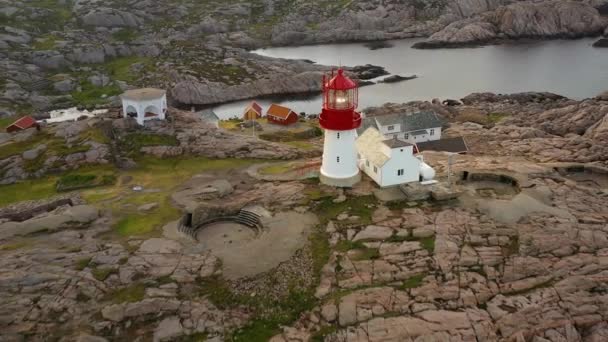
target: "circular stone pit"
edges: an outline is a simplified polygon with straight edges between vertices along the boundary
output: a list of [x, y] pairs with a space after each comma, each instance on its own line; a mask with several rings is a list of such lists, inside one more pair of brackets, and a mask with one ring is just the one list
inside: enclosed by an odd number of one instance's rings
[[484, 172], [474, 173], [465, 171], [461, 174], [459, 184], [477, 196], [484, 198], [503, 199], [511, 199], [520, 193], [520, 189], [519, 182], [514, 178], [504, 174]]

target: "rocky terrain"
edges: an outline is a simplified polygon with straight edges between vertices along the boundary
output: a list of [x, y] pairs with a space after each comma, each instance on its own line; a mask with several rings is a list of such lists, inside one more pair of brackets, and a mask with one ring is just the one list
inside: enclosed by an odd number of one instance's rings
[[503, 40], [527, 38], [541, 39], [554, 38], [575, 38], [601, 35], [607, 27], [608, 21], [592, 3], [577, 2], [547, 1], [545, 2], [517, 2], [468, 18], [456, 21], [430, 36], [426, 41], [415, 44], [414, 48], [425, 48], [456, 47], [485, 44]]
[[[608, 174], [605, 121], [608, 116], [608, 94], [577, 102], [551, 93], [525, 93], [506, 95], [479, 93], [456, 100], [391, 104], [368, 110], [369, 115], [382, 115], [414, 108], [435, 110], [449, 122], [444, 135], [464, 135], [471, 153], [455, 157], [453, 186], [463, 194], [456, 200], [441, 203], [429, 199], [383, 202], [371, 194], [378, 190], [368, 178], [351, 190], [332, 189], [312, 180], [265, 181], [250, 177], [249, 166], [271, 157], [300, 158], [308, 153], [240, 136], [235, 143], [233, 134], [208, 127], [188, 112], [172, 111], [173, 122], [129, 130], [130, 121], [109, 117], [83, 120], [73, 127], [97, 127], [105, 121], [116, 133], [105, 140], [106, 160], [125, 169], [92, 168], [96, 174], [112, 172], [117, 182], [59, 194], [53, 190], [44, 198], [32, 201], [47, 178], [26, 180], [30, 193], [16, 194], [21, 183], [0, 187], [2, 192], [15, 198], [0, 209], [0, 340], [115, 341], [131, 340], [290, 341], [566, 341], [599, 342], [608, 338], [608, 216], [605, 203], [608, 193]], [[270, 272], [231, 280], [223, 278], [222, 259], [176, 229], [180, 215], [192, 207], [200, 218], [256, 204], [272, 215], [288, 212], [313, 214], [321, 223], [303, 238], [303, 247]], [[125, 134], [155, 135], [156, 145], [138, 147], [149, 156], [136, 157], [120, 142]], [[447, 174], [447, 156], [441, 152], [425, 152], [425, 160], [436, 169], [442, 182]], [[225, 158], [189, 164], [193, 155]], [[57, 124], [44, 130], [59, 133], [69, 126]], [[35, 150], [47, 158], [57, 147]], [[152, 140], [131, 135], [131, 142], [148, 142]], [[87, 166], [80, 166], [78, 173], [86, 174]], [[167, 169], [164, 163], [179, 163]]]
[[172, 123], [157, 122], [143, 129], [131, 119], [112, 118], [115, 113], [81, 121], [45, 125], [40, 131], [28, 130], [14, 134], [0, 133], [0, 185], [6, 185], [30, 178], [38, 178], [49, 173], [54, 173], [77, 169], [82, 166], [117, 164], [124, 168], [136, 165], [133, 159], [141, 155], [148, 155], [160, 158], [173, 158], [185, 155], [213, 158], [294, 159], [310, 153], [302, 152], [284, 145], [269, 142], [248, 136], [236, 135], [216, 128], [202, 121], [195, 113], [171, 110]]
[[203, 2], [193, 1], [82, 1], [46, 0], [18, 1], [1, 0], [0, 5], [0, 73], [7, 76], [0, 81], [0, 109], [3, 116], [16, 113], [32, 112], [38, 114], [53, 108], [62, 108], [74, 105], [93, 107], [116, 103], [118, 94], [129, 87], [152, 86], [168, 89], [175, 105], [185, 106], [210, 104], [276, 94], [317, 92], [320, 88], [319, 72], [327, 68], [302, 61], [297, 62], [267, 58], [249, 53], [247, 49], [269, 46], [381, 40], [414, 37], [431, 37], [425, 46], [438, 46], [487, 42], [497, 39], [531, 37], [541, 38], [570, 37], [597, 34], [606, 27], [606, 21], [599, 13], [606, 13], [601, 0], [577, 2], [561, 1], [540, 3], [532, 2], [449, 0], [419, 1], [415, 0], [293, 1], [284, 0]]

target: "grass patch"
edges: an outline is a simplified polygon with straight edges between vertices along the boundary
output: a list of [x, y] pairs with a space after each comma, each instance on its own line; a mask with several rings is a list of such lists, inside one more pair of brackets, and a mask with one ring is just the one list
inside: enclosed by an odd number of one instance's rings
[[87, 107], [93, 107], [96, 105], [103, 104], [107, 102], [109, 97], [118, 95], [122, 93], [122, 90], [115, 84], [99, 87], [95, 86], [87, 81], [83, 81], [80, 86], [80, 91], [75, 91], [71, 93], [71, 95], [76, 105], [81, 105]]
[[435, 236], [430, 236], [432, 237], [421, 238], [419, 241], [422, 247], [432, 254], [434, 252], [435, 246]]
[[205, 333], [195, 333], [190, 335], [182, 337], [176, 340], [179, 342], [203, 342], [208, 340], [208, 335]]
[[489, 123], [497, 123], [503, 119], [504, 118], [509, 116], [508, 114], [502, 113], [489, 113], [487, 117]]
[[109, 137], [99, 128], [98, 127], [94, 127], [80, 134], [79, 139], [79, 141], [83, 142], [90, 141], [96, 142], [102, 144], [109, 144], [111, 141]]
[[314, 274], [318, 277], [322, 269], [328, 261], [331, 253], [328, 234], [325, 232], [321, 226], [317, 226], [312, 232], [309, 237], [309, 244], [311, 252], [313, 259], [313, 266]]
[[310, 342], [324, 342], [325, 338], [326, 337], [336, 332], [337, 331], [337, 327], [333, 325], [329, 325], [331, 326], [325, 326], [321, 327], [321, 329], [313, 334], [310, 339]]
[[316, 302], [312, 292], [306, 291], [291, 291], [288, 296], [283, 300], [278, 302], [266, 303], [271, 309], [266, 316], [255, 319], [245, 326], [234, 333], [230, 341], [263, 342], [268, 341], [271, 337], [280, 332], [280, 326], [289, 324], [297, 319], [302, 312], [312, 309]]
[[230, 130], [240, 130], [239, 123], [240, 125], [243, 121], [242, 119], [234, 118], [233, 119], [223, 120], [222, 119], [219, 123], [219, 127], [223, 129]]
[[376, 248], [370, 248], [366, 247], [362, 241], [358, 241], [354, 242], [349, 240], [342, 240], [337, 243], [335, 247], [336, 251], [342, 252], [344, 253], [353, 250], [357, 252], [352, 256], [352, 260], [360, 261], [363, 260], [374, 260], [380, 258], [379, 250]]
[[367, 260], [375, 260], [380, 258], [380, 254], [378, 249], [376, 248], [366, 248], [368, 247], [361, 249], [357, 250], [357, 252], [353, 257], [352, 259], [356, 261]]
[[80, 271], [84, 270], [90, 263], [92, 259], [92, 258], [89, 257], [87, 258], [78, 259], [75, 264], [74, 269]]
[[264, 175], [278, 175], [286, 173], [293, 170], [291, 161], [286, 163], [276, 164], [264, 167], [259, 170], [260, 173]]
[[56, 178], [49, 176], [40, 179], [23, 181], [15, 184], [0, 186], [0, 207], [14, 203], [27, 200], [36, 200], [50, 197], [56, 194], [55, 188]]
[[136, 30], [127, 28], [123, 28], [113, 33], [112, 36], [114, 40], [122, 42], [129, 42], [134, 40], [138, 38], [139, 36], [138, 32]]
[[362, 249], [366, 248], [364, 244], [360, 241], [356, 241], [356, 242], [349, 240], [342, 240], [337, 243], [335, 247], [336, 251], [341, 252], [346, 252], [350, 250], [357, 249]]
[[32, 45], [32, 47], [36, 50], [52, 50], [55, 46], [58, 39], [56, 36], [52, 35], [48, 35], [39, 40], [36, 40]]
[[305, 141], [288, 141], [290, 142], [285, 142], [285, 144], [293, 147], [299, 149], [309, 151], [309, 150], [313, 150], [315, 149], [315, 145], [309, 142]]
[[119, 273], [117, 272], [119, 271], [115, 268], [97, 268], [97, 267], [91, 270], [91, 275], [92, 273], [93, 277], [99, 281], [105, 281], [110, 275]]
[[[30, 150], [41, 144], [46, 143], [49, 138], [52, 138], [45, 132], [37, 132], [28, 139], [24, 141], [14, 142], [6, 144], [0, 146], [0, 160], [5, 159], [12, 156], [21, 154], [25, 151]], [[10, 119], [11, 123], [14, 121]]]
[[405, 279], [400, 287], [402, 289], [410, 289], [419, 287], [422, 283], [424, 278], [427, 275], [423, 274], [419, 274], [411, 277], [406, 280]]
[[144, 299], [146, 286], [141, 283], [136, 283], [127, 287], [115, 290], [109, 293], [105, 296], [105, 300], [110, 301], [117, 304], [123, 303], [127, 303], [138, 302]]
[[347, 212], [352, 216], [358, 216], [360, 225], [371, 224], [372, 222], [371, 218], [377, 202], [376, 198], [372, 195], [356, 197], [350, 198], [343, 202], [339, 203], [334, 203], [332, 197], [325, 197], [321, 199], [315, 209], [321, 223], [325, 224], [329, 221], [335, 219], [340, 213]]
[[57, 182], [56, 188], [58, 192], [71, 191], [81, 189], [91, 188], [101, 186], [106, 186], [113, 185], [116, 181], [116, 176], [112, 175], [79, 174], [68, 174], [61, 177]]
[[20, 241], [16, 242], [8, 244], [4, 244], [1, 246], [0, 247], [0, 251], [12, 251], [24, 248], [30, 246], [30, 243], [26, 241]]
[[11, 117], [0, 118], [0, 130], [4, 131], [6, 128], [14, 122], [21, 118], [21, 116], [9, 116]]
[[[104, 64], [104, 68], [108, 71], [110, 75], [113, 79], [118, 80], [124, 81], [128, 83], [133, 83], [151, 66], [152, 62], [152, 58], [133, 56], [124, 57], [116, 58]], [[141, 64], [143, 67], [139, 70], [134, 70], [133, 65], [135, 64]]]
[[157, 134], [131, 133], [122, 138], [119, 142], [120, 149], [124, 151], [130, 155], [138, 153], [142, 147], [151, 146], [179, 146], [179, 142], [176, 137], [171, 135]]

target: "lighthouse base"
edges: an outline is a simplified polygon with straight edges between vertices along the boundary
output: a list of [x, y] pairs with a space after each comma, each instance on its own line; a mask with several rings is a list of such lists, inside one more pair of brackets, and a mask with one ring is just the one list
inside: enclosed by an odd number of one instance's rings
[[324, 175], [322, 171], [319, 177], [320, 183], [330, 186], [338, 187], [351, 188], [361, 180], [361, 174], [359, 173], [353, 176], [346, 178], [337, 178]]

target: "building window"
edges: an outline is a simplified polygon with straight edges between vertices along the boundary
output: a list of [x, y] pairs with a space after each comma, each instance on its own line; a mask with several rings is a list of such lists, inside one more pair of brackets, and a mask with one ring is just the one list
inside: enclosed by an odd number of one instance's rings
[[434, 134], [434, 129], [430, 129], [430, 136], [433, 136]]
[[374, 173], [378, 173], [376, 172], [378, 171], [376, 166], [374, 166], [373, 170], [374, 168]]
[[340, 163], [340, 158], [338, 155], [337, 159], [337, 163]]
[[369, 167], [370, 165], [369, 161], [370, 160], [366, 161], [366, 166]]
[[404, 139], [407, 139], [405, 140], [409, 139], [409, 134], [407, 133], [404, 134]]
[[404, 169], [399, 169], [398, 172], [398, 176], [403, 176], [404, 174]]
[[387, 127], [388, 131], [393, 131], [394, 129], [394, 125], [390, 125]]
[[337, 132], [337, 139], [340, 139], [340, 132]]

